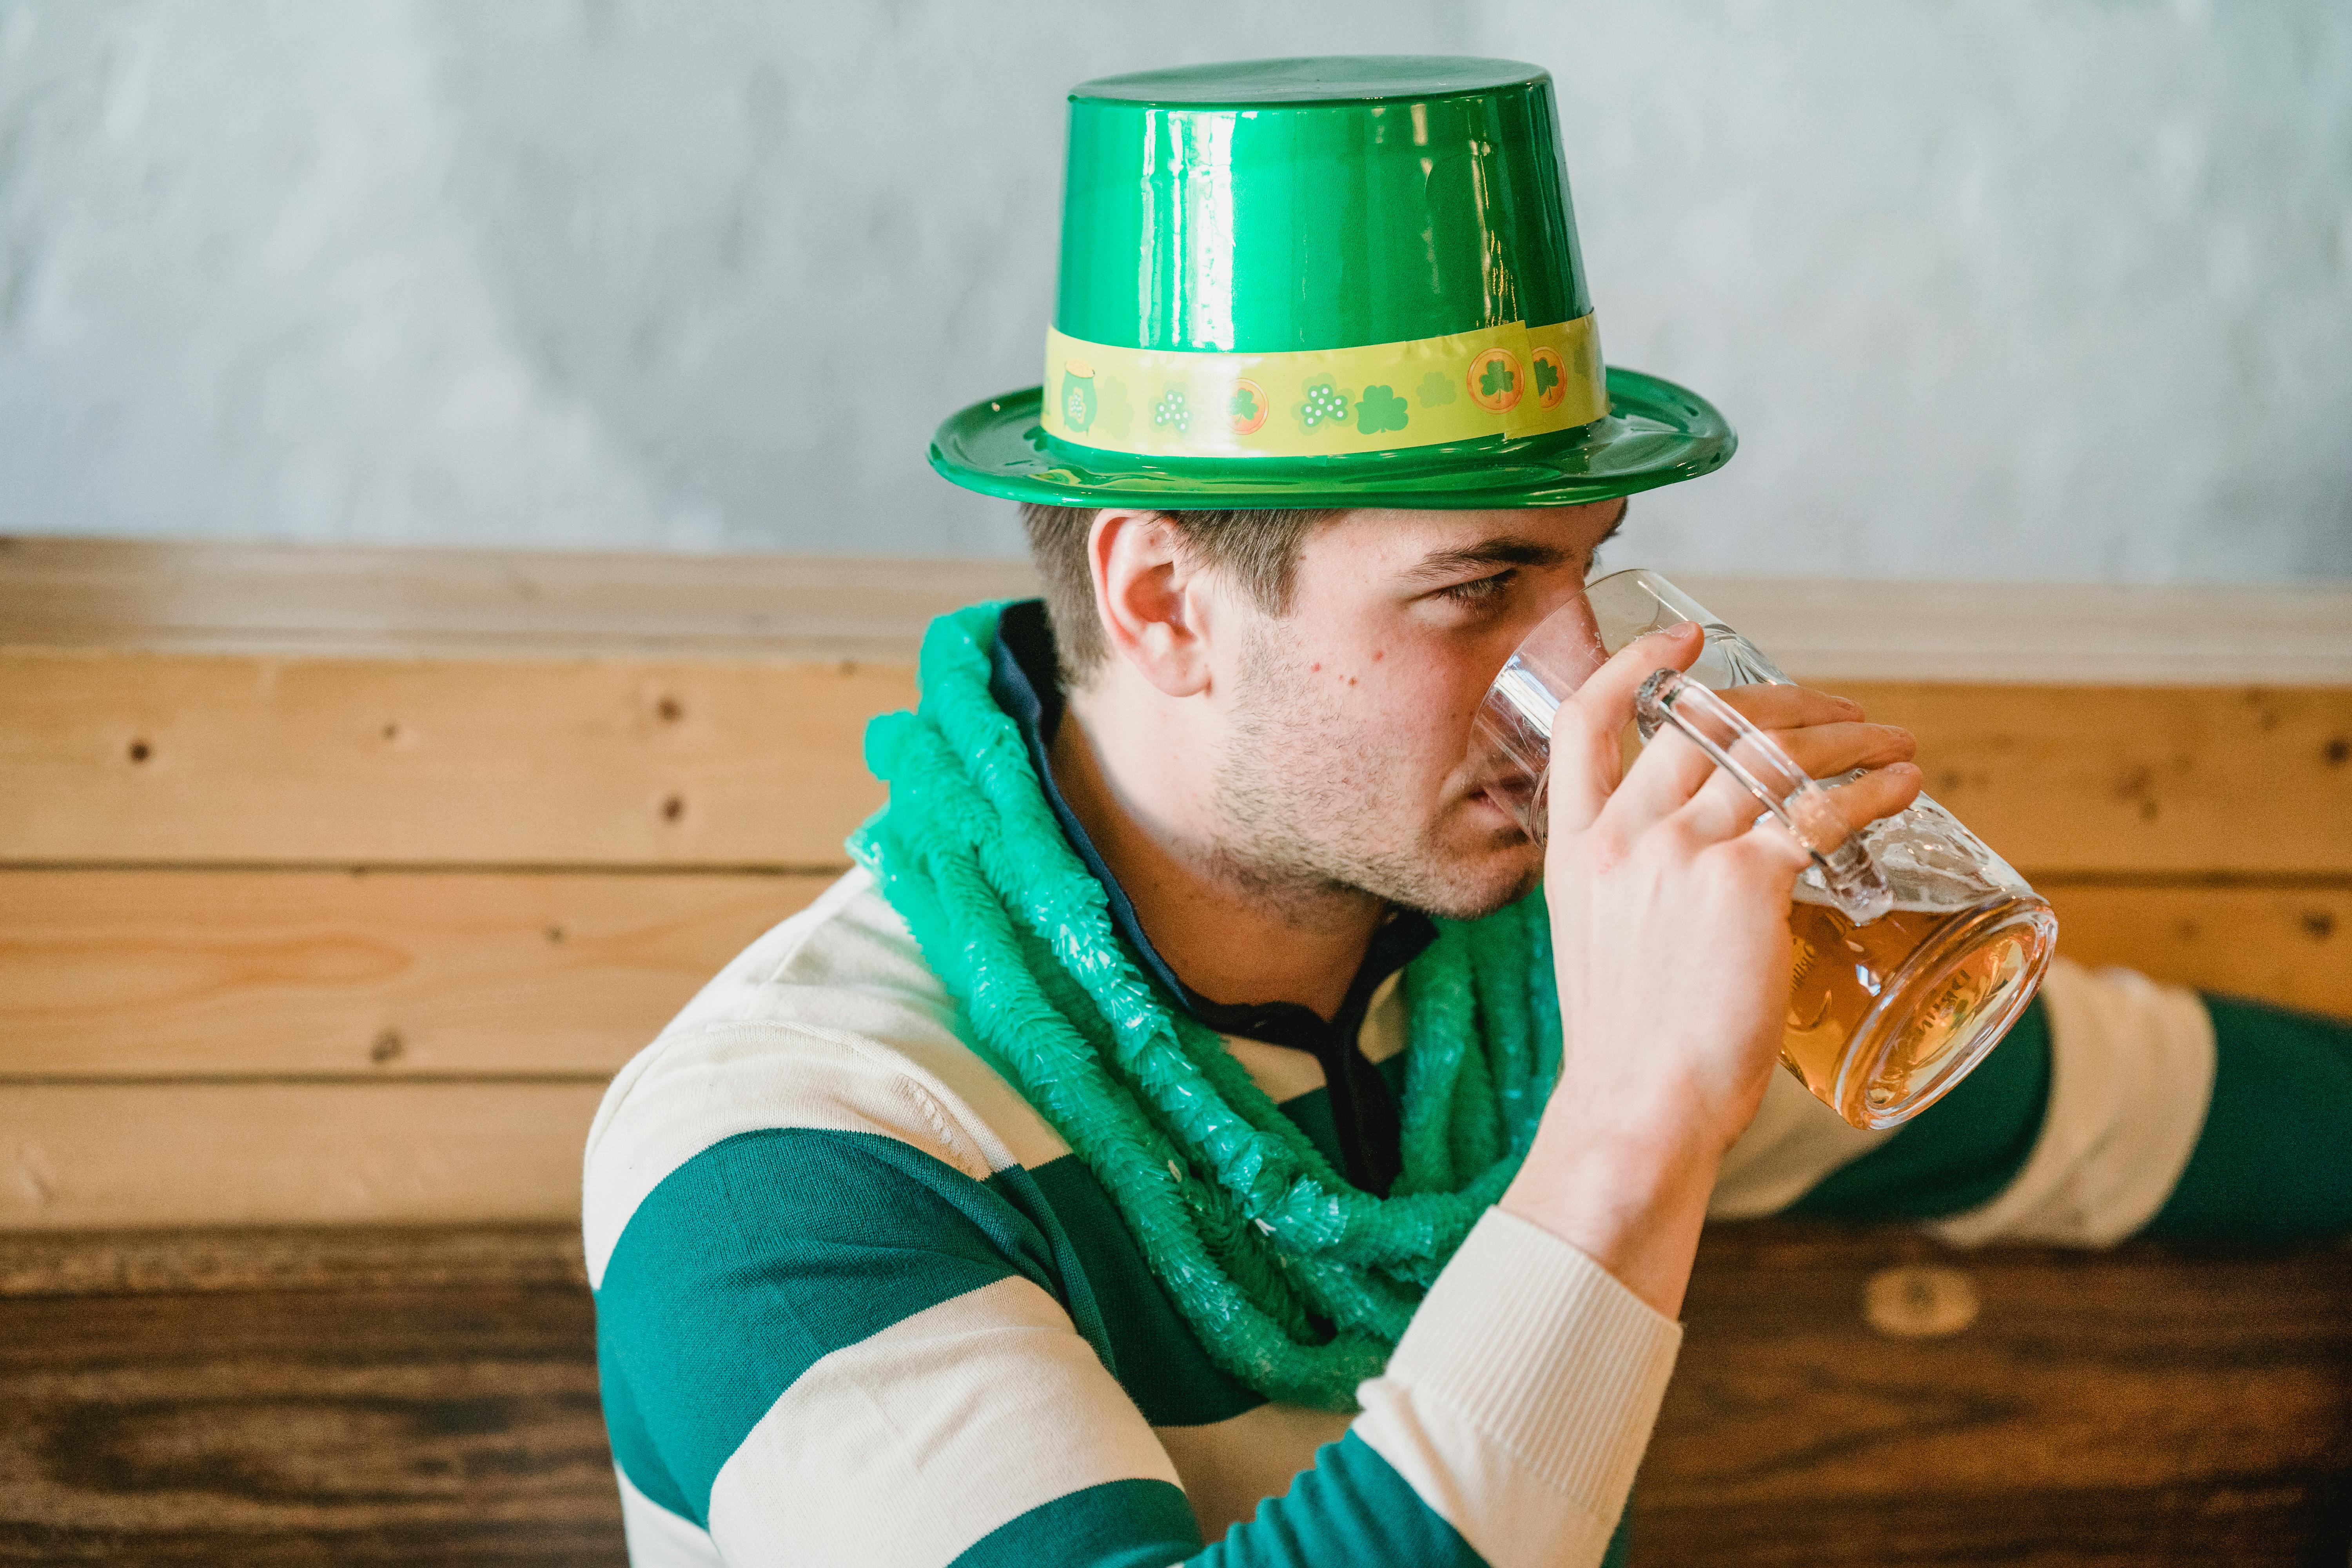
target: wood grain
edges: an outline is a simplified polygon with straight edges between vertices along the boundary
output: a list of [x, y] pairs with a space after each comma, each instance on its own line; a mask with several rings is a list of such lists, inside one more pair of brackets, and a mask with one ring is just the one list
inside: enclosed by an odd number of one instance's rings
[[0, 1302], [0, 1561], [205, 1563], [624, 1563], [618, 1506], [599, 1405], [590, 1299], [583, 1286], [567, 1280], [544, 1284], [354, 1285], [321, 1289], [22, 1298]]
[[2352, 872], [2352, 689], [2077, 688], [1846, 683], [1840, 686], [1875, 719], [1914, 730], [1927, 790], [2030, 877], [2109, 873], [2346, 875]]
[[451, 1074], [608, 1076], [643, 1047], [730, 957], [826, 887], [830, 875], [550, 874], [0, 870], [0, 1078], [283, 1075], [376, 1079]]
[[0, 862], [843, 867], [842, 839], [883, 797], [861, 760], [866, 720], [912, 700], [906, 667], [701, 661], [367, 660], [22, 651], [0, 656]]
[[[976, 560], [446, 549], [245, 542], [0, 537], [0, 646], [398, 658], [698, 658], [911, 662], [928, 620], [961, 605], [1036, 593], [1036, 576], [1024, 558]], [[2280, 604], [2296, 626], [2308, 615], [2289, 594]], [[2264, 625], [2262, 616], [2240, 616], [2235, 626]]]
[[[827, 876], [0, 870], [0, 1079], [265, 1076], [373, 1079], [454, 1075], [599, 1076], [616, 1070], [740, 947], [827, 886]], [[2170, 981], [2352, 1016], [2352, 886], [2226, 887], [2045, 884], [2061, 915], [2062, 952], [2087, 964], [2122, 963]]]
[[178, 1295], [217, 1292], [376, 1289], [402, 1287], [444, 1289], [587, 1287], [580, 1226], [568, 1219], [546, 1224], [318, 1228], [223, 1227], [202, 1230], [20, 1232], [0, 1235], [0, 1299], [41, 1296]]
[[[841, 839], [882, 797], [860, 760], [865, 721], [912, 700], [907, 667], [679, 660], [380, 660], [35, 651], [0, 652], [0, 862], [839, 867]], [[1915, 729], [1932, 791], [2027, 873], [2352, 874], [2352, 689], [2054, 688], [1848, 684], [1875, 716]]]
[[[2298, 1567], [2341, 1563], [2352, 1526], [2352, 1253], [2330, 1249], [2204, 1257], [2137, 1245], [2090, 1257], [2021, 1249], [1956, 1256], [1906, 1232], [1769, 1223], [1711, 1228], [1694, 1275], [1681, 1361], [1634, 1496], [1635, 1563], [1757, 1568], [2026, 1563], [2041, 1568]], [[175, 1244], [157, 1237], [0, 1237], [0, 1279], [81, 1279], [80, 1289], [0, 1295], [0, 1562], [230, 1563], [619, 1562], [618, 1516], [596, 1408], [591, 1316], [572, 1237], [552, 1229], [221, 1233], [209, 1285], [151, 1265]], [[1966, 1333], [1935, 1342], [1880, 1339], [1863, 1320], [1864, 1282], [1883, 1267], [1927, 1259], [1968, 1271], [1985, 1306]], [[151, 1266], [114, 1267], [121, 1247]]]
[[2352, 1018], [2352, 885], [2340, 882], [2246, 887], [2069, 883], [2046, 879], [2039, 886], [2060, 916], [2060, 952], [2085, 964], [2122, 964], [2171, 982]]
[[[1026, 561], [558, 552], [0, 536], [0, 645], [325, 655], [719, 657], [908, 660], [929, 618], [956, 605], [1037, 591]], [[2146, 585], [1723, 577], [1675, 572], [1676, 584], [1801, 679], [2187, 685], [2244, 684], [2352, 685], [2352, 587], [2332, 584]]]
[[262, 1225], [434, 1224], [560, 1220], [577, 1216], [581, 1163], [590, 1121], [604, 1088], [602, 1077], [583, 1081], [317, 1084], [236, 1081], [0, 1085], [0, 1230]]
[[[2103, 1564], [2334, 1563], [2352, 1539], [2352, 1256], [2342, 1249], [2201, 1258], [2139, 1244], [2092, 1256], [2013, 1248], [1956, 1256], [1905, 1233], [1780, 1224], [1713, 1228], [1703, 1246], [1685, 1309], [1688, 1336], [1636, 1493], [1637, 1561], [1648, 1563]], [[1933, 1341], [1879, 1338], [1859, 1321], [1864, 1282], [1878, 1268], [1927, 1258], [1966, 1271], [1984, 1304], [1967, 1332]]]

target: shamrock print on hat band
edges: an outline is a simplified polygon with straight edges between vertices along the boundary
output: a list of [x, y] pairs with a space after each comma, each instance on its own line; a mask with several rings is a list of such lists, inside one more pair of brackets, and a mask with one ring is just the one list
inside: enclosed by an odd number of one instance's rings
[[1538, 406], [1547, 409], [1556, 406], [1566, 395], [1566, 383], [1561, 357], [1556, 350], [1547, 345], [1533, 349], [1533, 375]]
[[1387, 385], [1372, 385], [1365, 388], [1357, 404], [1356, 414], [1358, 432], [1361, 435], [1403, 430], [1410, 421], [1406, 400]]
[[1519, 402], [1522, 391], [1520, 373], [1516, 356], [1507, 350], [1494, 347], [1475, 356], [1468, 368], [1466, 379], [1472, 401], [1488, 412], [1502, 413], [1513, 408]]
[[1233, 432], [1238, 436], [1251, 435], [1263, 426], [1270, 412], [1270, 405], [1261, 386], [1254, 381], [1243, 378], [1234, 384], [1229, 399], [1228, 415]]
[[1153, 423], [1156, 427], [1172, 426], [1181, 433], [1188, 433], [1191, 416], [1182, 388], [1171, 388], [1166, 390], [1153, 408]]
[[1311, 431], [1323, 423], [1346, 424], [1349, 416], [1349, 399], [1327, 377], [1307, 384], [1305, 399], [1297, 411], [1300, 423]]

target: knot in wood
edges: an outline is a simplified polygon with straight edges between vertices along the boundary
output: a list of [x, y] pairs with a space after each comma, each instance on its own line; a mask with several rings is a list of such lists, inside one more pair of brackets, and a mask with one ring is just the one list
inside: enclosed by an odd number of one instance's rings
[[1941, 1338], [1961, 1333], [1972, 1325], [1980, 1312], [1980, 1298], [1969, 1276], [1956, 1268], [1934, 1266], [1904, 1266], [1881, 1269], [1868, 1278], [1864, 1289], [1864, 1315], [1870, 1327], [1881, 1334], [1900, 1338]]

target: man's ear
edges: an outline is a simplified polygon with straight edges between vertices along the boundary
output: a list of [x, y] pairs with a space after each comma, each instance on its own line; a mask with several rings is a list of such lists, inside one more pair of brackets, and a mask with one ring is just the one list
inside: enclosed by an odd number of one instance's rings
[[1176, 528], [1160, 513], [1142, 510], [1106, 509], [1097, 514], [1089, 533], [1088, 552], [1097, 607], [1111, 652], [1135, 668], [1150, 684], [1170, 697], [1194, 696], [1206, 688], [1211, 671], [1206, 641], [1211, 607], [1202, 577], [1195, 567]]

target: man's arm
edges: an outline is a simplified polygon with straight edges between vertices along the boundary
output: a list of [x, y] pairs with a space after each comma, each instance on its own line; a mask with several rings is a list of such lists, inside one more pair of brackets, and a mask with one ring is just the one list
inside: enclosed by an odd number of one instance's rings
[[1363, 1386], [1364, 1415], [1280, 1497], [1205, 1551], [1172, 1464], [1106, 1364], [1107, 1345], [1078, 1324], [1088, 1310], [1014, 1183], [979, 1179], [898, 1136], [832, 1127], [774, 1128], [729, 1138], [683, 1163], [638, 1204], [601, 1275], [597, 1293], [604, 1396], [628, 1498], [633, 1559], [643, 1568], [675, 1562], [846, 1562], [906, 1568], [1000, 1564], [1138, 1568], [1181, 1560], [1254, 1568], [1422, 1568], [1428, 1564], [1600, 1563], [1672, 1366], [1679, 1331], [1573, 1247], [1505, 1214], [1483, 1221], [1440, 1279], [1383, 1376]]
[[[1809, 854], [1779, 828], [1758, 826], [1755, 799], [1681, 734], [1664, 730], [1625, 768], [1621, 745], [1639, 685], [1662, 664], [1687, 668], [1704, 646], [1697, 627], [1686, 625], [1636, 640], [1593, 674], [1557, 712], [1552, 737], [1546, 891], [1559, 983], [1564, 1050], [1560, 1075], [1529, 1156], [1501, 1205], [1577, 1246], [1664, 1315], [1677, 1312], [1722, 1159], [1755, 1117], [1777, 1063], [1793, 963], [1785, 913]], [[1801, 765], [1822, 777], [1884, 760], [1870, 751], [1885, 738], [1857, 723], [1859, 708], [1797, 688], [1760, 688], [1748, 693], [1752, 718], [1772, 726]], [[1917, 795], [1920, 773], [1906, 760], [1867, 772], [1832, 795], [1855, 826], [1899, 810]]]
[[1778, 1150], [1733, 1173], [1717, 1196], [1718, 1215], [1775, 1212], [1864, 1220], [1920, 1219], [1963, 1245], [2010, 1239], [2096, 1247], [2136, 1234], [2174, 1240], [2284, 1240], [2352, 1233], [2352, 1024], [2244, 1000], [2200, 994], [2118, 970], [2087, 971], [2060, 963], [2035, 1005], [1972, 1076], [1915, 1121], [1874, 1142], [1807, 1113], [1785, 1119]]

